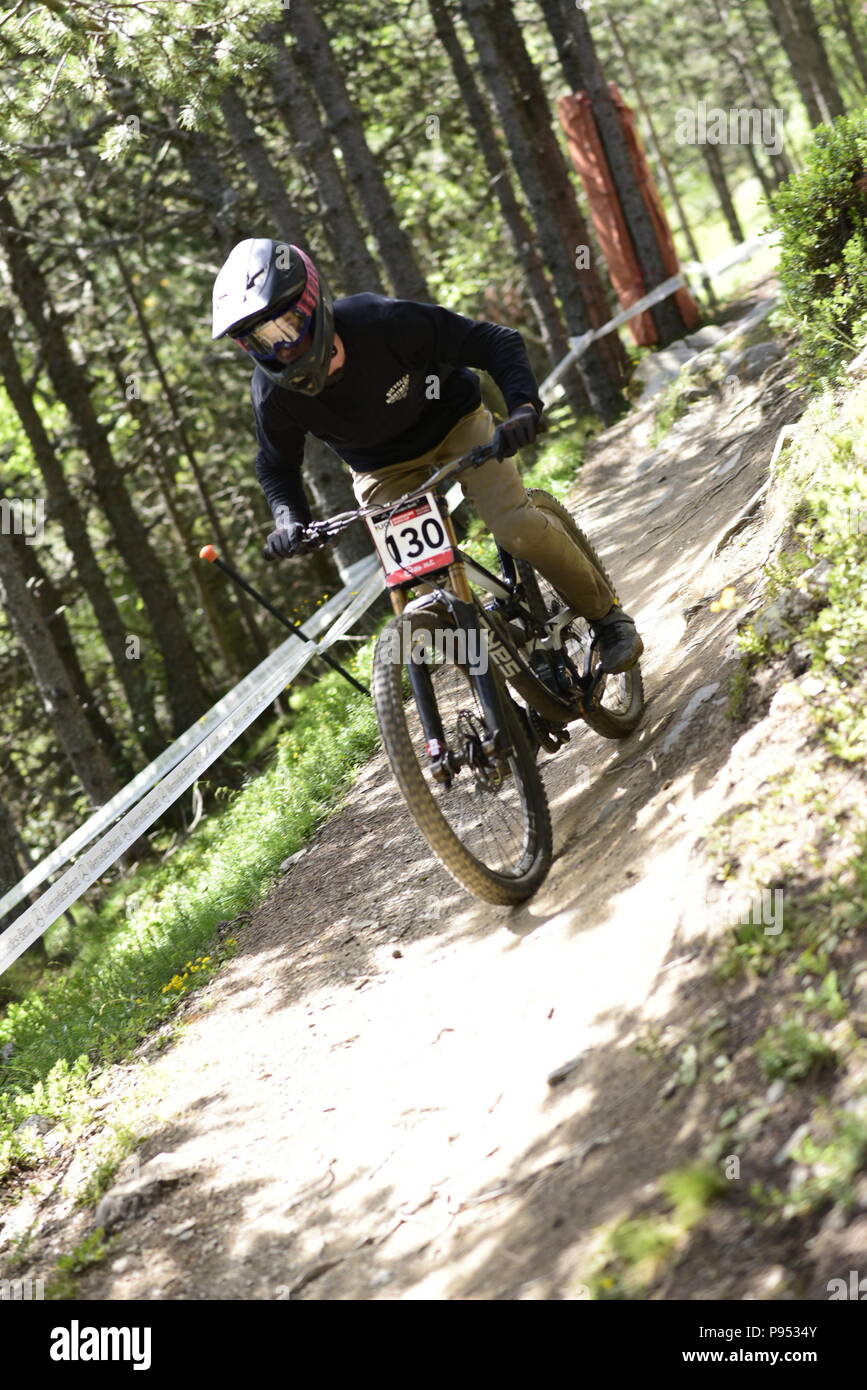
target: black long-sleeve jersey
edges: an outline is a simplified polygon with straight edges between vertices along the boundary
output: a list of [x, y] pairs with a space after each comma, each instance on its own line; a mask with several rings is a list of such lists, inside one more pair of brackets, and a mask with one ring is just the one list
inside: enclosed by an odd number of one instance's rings
[[363, 293], [335, 301], [335, 328], [345, 346], [345, 368], [317, 395], [309, 396], [282, 388], [257, 368], [250, 383], [258, 444], [256, 472], [271, 509], [284, 508], [305, 524], [311, 517], [300, 474], [307, 431], [328, 444], [356, 472], [373, 471], [420, 456], [436, 446], [462, 417], [477, 407], [481, 399], [480, 380], [471, 367], [487, 370], [500, 388], [509, 411], [528, 401], [540, 412], [543, 407], [520, 333], [489, 322], [473, 320], [439, 306]]

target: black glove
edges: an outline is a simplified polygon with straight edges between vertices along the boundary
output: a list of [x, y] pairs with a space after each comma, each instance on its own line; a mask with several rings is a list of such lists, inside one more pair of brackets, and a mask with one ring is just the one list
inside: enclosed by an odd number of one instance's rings
[[266, 541], [263, 551], [264, 557], [268, 560], [274, 560], [291, 557], [300, 551], [305, 530], [304, 526], [297, 522], [289, 522], [270, 533]]
[[492, 441], [495, 457], [499, 460], [513, 456], [519, 449], [529, 446], [535, 441], [537, 434], [538, 414], [530, 403], [517, 408], [505, 421], [496, 428]]

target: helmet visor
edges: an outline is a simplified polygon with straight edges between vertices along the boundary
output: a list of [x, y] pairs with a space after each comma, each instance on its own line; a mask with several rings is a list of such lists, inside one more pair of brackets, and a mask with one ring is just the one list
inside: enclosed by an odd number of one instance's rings
[[256, 325], [243, 334], [236, 337], [235, 341], [258, 361], [267, 361], [274, 358], [287, 360], [289, 355], [302, 343], [310, 327], [312, 314], [305, 314], [297, 308], [286, 308], [276, 316]]

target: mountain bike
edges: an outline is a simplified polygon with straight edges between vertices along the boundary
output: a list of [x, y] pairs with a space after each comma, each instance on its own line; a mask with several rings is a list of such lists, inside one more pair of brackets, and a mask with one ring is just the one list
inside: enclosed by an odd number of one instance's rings
[[[385, 751], [408, 808], [431, 849], [458, 883], [483, 900], [500, 905], [515, 905], [538, 891], [553, 858], [550, 813], [537, 759], [541, 749], [554, 754], [570, 740], [568, 725], [580, 719], [605, 738], [626, 738], [639, 724], [645, 703], [639, 666], [614, 677], [603, 672], [591, 628], [531, 565], [498, 547], [499, 576], [459, 549], [442, 484], [495, 456], [489, 444], [439, 468], [420, 488], [386, 504], [373, 504], [311, 524], [304, 533], [303, 550], [323, 546], [360, 518], [368, 524], [390, 593], [395, 616], [381, 630], [374, 653], [372, 692]], [[555, 515], [585, 556], [616, 592], [593, 546], [566, 509], [546, 493], [530, 489], [529, 497]]]

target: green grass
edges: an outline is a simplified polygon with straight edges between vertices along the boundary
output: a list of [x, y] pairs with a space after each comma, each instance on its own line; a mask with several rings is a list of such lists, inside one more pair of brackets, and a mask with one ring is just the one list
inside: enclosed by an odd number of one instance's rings
[[758, 1184], [751, 1186], [751, 1195], [765, 1221], [788, 1220], [825, 1210], [832, 1202], [848, 1212], [856, 1201], [855, 1183], [867, 1162], [867, 1115], [864, 1104], [857, 1110], [834, 1110], [820, 1107], [812, 1118], [810, 1131], [793, 1150], [792, 1160], [808, 1172], [786, 1190], [777, 1187], [763, 1188]]
[[802, 1081], [814, 1073], [833, 1069], [837, 1061], [836, 1053], [819, 1032], [809, 1028], [798, 1018], [792, 1018], [769, 1028], [757, 1042], [756, 1053], [760, 1068], [767, 1080], [781, 1079], [787, 1082]]
[[45, 1293], [46, 1299], [66, 1301], [77, 1298], [77, 1276], [94, 1265], [103, 1261], [111, 1248], [111, 1241], [106, 1242], [104, 1229], [100, 1227], [82, 1239], [73, 1251], [59, 1258], [54, 1272], [47, 1282]]
[[76, 1205], [83, 1206], [95, 1204], [112, 1185], [120, 1164], [133, 1152], [141, 1141], [141, 1136], [134, 1130], [125, 1125], [116, 1125], [111, 1127], [108, 1134], [99, 1147], [92, 1171], [76, 1195]]
[[670, 1171], [661, 1177], [658, 1185], [665, 1201], [666, 1212], [629, 1218], [619, 1222], [611, 1229], [600, 1253], [599, 1264], [590, 1279], [591, 1294], [596, 1299], [603, 1300], [643, 1298], [671, 1260], [682, 1249], [691, 1229], [701, 1221], [712, 1204], [725, 1195], [727, 1184], [718, 1167], [703, 1160], [683, 1168]]

